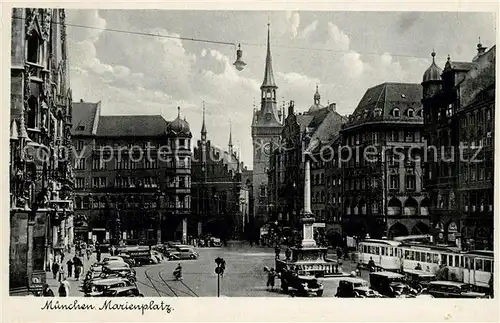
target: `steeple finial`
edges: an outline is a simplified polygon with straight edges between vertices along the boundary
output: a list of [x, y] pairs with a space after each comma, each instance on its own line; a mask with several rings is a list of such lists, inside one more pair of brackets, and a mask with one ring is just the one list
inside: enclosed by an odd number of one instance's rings
[[232, 141], [232, 123], [230, 119], [230, 128], [229, 137], [229, 141], [228, 146], [231, 147], [233, 146]]
[[265, 70], [264, 79], [262, 84], [261, 89], [264, 87], [276, 87], [274, 79], [273, 71], [272, 66], [272, 61], [270, 45], [270, 23], [267, 24], [268, 29], [267, 42], [267, 50], [266, 59]]
[[205, 135], [206, 135], [207, 131], [206, 132], [205, 117], [205, 103], [203, 100], [203, 114], [202, 125], [201, 132], [202, 136]]
[[180, 106], [178, 106], [178, 118], [180, 118]]

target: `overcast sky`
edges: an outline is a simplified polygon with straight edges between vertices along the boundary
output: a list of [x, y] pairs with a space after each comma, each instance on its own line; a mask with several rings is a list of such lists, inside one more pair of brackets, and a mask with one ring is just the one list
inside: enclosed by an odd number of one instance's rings
[[[168, 121], [176, 118], [178, 105], [190, 124], [194, 138], [199, 140], [202, 116], [202, 101], [206, 102], [208, 138], [221, 147], [227, 147], [230, 120], [232, 121], [233, 143], [241, 147], [242, 160], [251, 168], [252, 156], [251, 128], [253, 104], [259, 105], [260, 87], [263, 80], [267, 23], [271, 22], [271, 49], [279, 100], [294, 100], [297, 111], [306, 111], [312, 103], [316, 84], [319, 84], [323, 104], [335, 101], [340, 114], [348, 114], [353, 111], [367, 88], [386, 81], [420, 83], [422, 75], [431, 62], [430, 52], [435, 48], [438, 66], [443, 67], [448, 53], [453, 60], [470, 61], [474, 57], [479, 36], [484, 46], [491, 47], [495, 40], [495, 15], [486, 13], [350, 12], [216, 11], [117, 10], [68, 10], [68, 23], [92, 27], [97, 29], [68, 26], [71, 79], [74, 100], [102, 101], [102, 114], [162, 114]], [[248, 65], [241, 73], [234, 69], [235, 51], [234, 46], [178, 40], [179, 36], [242, 44], [243, 58]], [[174, 38], [161, 38], [98, 30], [104, 28], [174, 36]], [[306, 50], [309, 48], [330, 50]]]

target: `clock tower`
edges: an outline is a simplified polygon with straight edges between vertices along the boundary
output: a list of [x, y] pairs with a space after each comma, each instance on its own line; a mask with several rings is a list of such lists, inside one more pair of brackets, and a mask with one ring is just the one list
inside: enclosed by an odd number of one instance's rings
[[268, 23], [267, 50], [264, 78], [261, 88], [261, 105], [259, 110], [254, 111], [252, 126], [253, 154], [253, 187], [254, 207], [253, 212], [256, 226], [259, 227], [266, 223], [269, 217], [271, 210], [269, 206], [268, 195], [268, 174], [270, 158], [271, 142], [277, 143], [280, 139], [283, 126], [280, 113], [277, 108], [276, 91], [278, 87], [276, 86], [273, 73], [270, 43], [270, 26]]

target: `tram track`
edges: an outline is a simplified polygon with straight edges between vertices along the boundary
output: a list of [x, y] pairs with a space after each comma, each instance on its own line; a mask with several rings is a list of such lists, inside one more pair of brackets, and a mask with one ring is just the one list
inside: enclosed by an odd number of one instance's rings
[[[151, 288], [152, 287], [160, 297], [163, 296], [159, 290], [154, 283], [152, 278], [148, 275], [148, 272], [153, 269], [155, 268], [153, 267], [151, 268], [149, 268], [144, 271], [144, 274], [146, 278], [151, 284], [151, 286], [148, 285], [138, 280], [136, 281], [141, 283], [147, 286]], [[166, 296], [171, 296], [173, 295], [169, 295], [167, 293], [163, 292], [165, 294], [167, 294]], [[175, 292], [173, 292], [176, 297], [178, 295], [175, 295]]]
[[[135, 282], [148, 287], [155, 290], [159, 297], [167, 296], [168, 297], [179, 297], [179, 294], [183, 294], [187, 296], [194, 297], [199, 297], [199, 295], [182, 280], [170, 280], [166, 279], [162, 274], [166, 269], [160, 270], [157, 274], [157, 279], [154, 274], [149, 272], [156, 267], [152, 267], [144, 270], [144, 275], [148, 282], [146, 282], [139, 280]], [[172, 286], [172, 282], [178, 282], [183, 285], [186, 290]], [[168, 288], [168, 292], [164, 290], [165, 287]], [[161, 287], [157, 285], [160, 283]]]

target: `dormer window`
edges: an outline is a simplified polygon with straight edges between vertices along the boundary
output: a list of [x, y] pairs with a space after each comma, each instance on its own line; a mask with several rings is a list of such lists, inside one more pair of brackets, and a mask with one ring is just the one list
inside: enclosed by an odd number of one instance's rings
[[399, 108], [394, 108], [392, 111], [392, 116], [395, 117], [400, 117], [400, 112]]
[[382, 112], [380, 108], [376, 108], [374, 111], [374, 116], [376, 117], [380, 117]]
[[411, 108], [410, 107], [407, 111], [407, 116], [410, 117], [414, 117], [415, 113], [415, 111]]
[[27, 43], [27, 61], [32, 63], [39, 64], [40, 56], [40, 36], [34, 31], [33, 31], [31, 36], [28, 38]]

